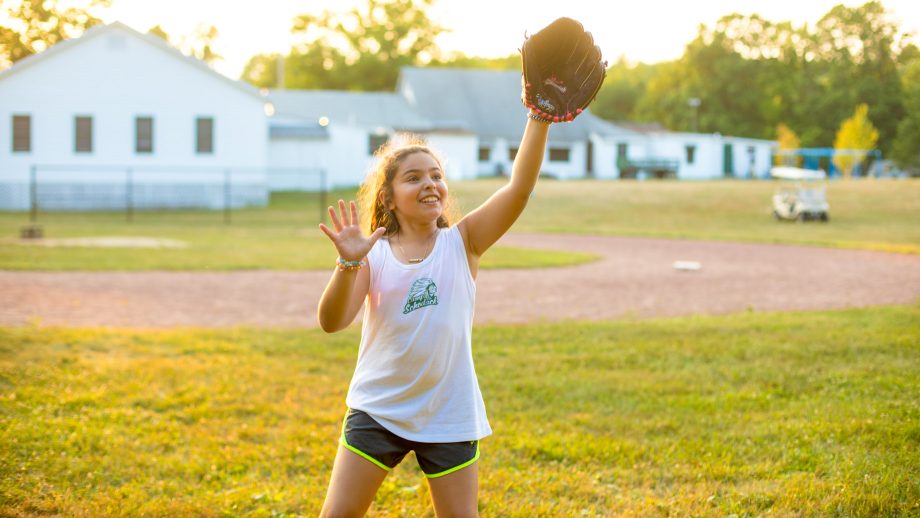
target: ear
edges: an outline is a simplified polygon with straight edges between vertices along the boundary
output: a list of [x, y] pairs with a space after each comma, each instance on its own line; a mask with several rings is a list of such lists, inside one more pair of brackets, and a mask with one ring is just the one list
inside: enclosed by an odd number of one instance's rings
[[378, 199], [379, 205], [385, 207], [387, 211], [391, 211], [393, 208], [393, 204], [388, 198], [385, 192], [381, 190], [378, 195]]

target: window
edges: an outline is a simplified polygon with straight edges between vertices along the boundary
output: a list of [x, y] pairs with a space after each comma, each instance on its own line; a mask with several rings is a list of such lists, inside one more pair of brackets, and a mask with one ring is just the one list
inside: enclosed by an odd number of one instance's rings
[[384, 134], [370, 134], [368, 141], [368, 155], [374, 155], [380, 147], [386, 144], [388, 139], [388, 135]]
[[136, 117], [135, 131], [136, 137], [136, 153], [152, 153], [153, 149], [153, 117]]
[[686, 161], [689, 165], [694, 163], [696, 147], [695, 145], [685, 145], [686, 153]]
[[13, 136], [12, 149], [13, 152], [31, 152], [31, 117], [28, 115], [14, 115], [12, 121], [13, 130], [12, 132]]
[[570, 152], [569, 148], [550, 148], [549, 153], [549, 161], [555, 161], [568, 162]]
[[198, 153], [203, 154], [207, 153], [208, 154], [213, 153], [213, 143], [214, 121], [212, 117], [200, 117], [196, 119], [196, 149]]
[[511, 161], [515, 160], [516, 155], [518, 151], [518, 148], [514, 147], [516, 148], [509, 148], [508, 151], [508, 157]]
[[478, 160], [481, 162], [485, 162], [489, 161], [490, 157], [491, 149], [488, 147], [479, 147], [478, 154]]
[[619, 161], [627, 159], [628, 143], [617, 143], [617, 159], [619, 163]]
[[82, 153], [89, 153], [93, 151], [92, 126], [92, 116], [75, 116], [75, 152]]

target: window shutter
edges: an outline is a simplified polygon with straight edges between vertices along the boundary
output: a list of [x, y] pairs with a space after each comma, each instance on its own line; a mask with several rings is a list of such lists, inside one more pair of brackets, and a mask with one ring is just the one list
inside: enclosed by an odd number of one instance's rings
[[75, 119], [75, 152], [88, 153], [93, 151], [92, 130], [92, 116], [77, 116]]
[[13, 152], [31, 152], [31, 116], [27, 115], [13, 115]]
[[136, 153], [153, 153], [153, 117], [136, 117]]
[[368, 146], [368, 155], [374, 155], [380, 147], [384, 146], [387, 143], [389, 136], [385, 134], [373, 134], [369, 135]]
[[209, 117], [200, 117], [196, 119], [196, 149], [198, 153], [213, 153], [213, 118]]
[[549, 153], [549, 161], [555, 161], [568, 162], [569, 158], [570, 148], [550, 148]]

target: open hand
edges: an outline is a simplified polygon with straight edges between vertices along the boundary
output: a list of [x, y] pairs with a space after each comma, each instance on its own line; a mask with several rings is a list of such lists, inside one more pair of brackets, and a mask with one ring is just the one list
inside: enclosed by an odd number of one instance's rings
[[369, 252], [378, 239], [385, 233], [385, 227], [378, 228], [370, 236], [364, 237], [359, 227], [356, 205], [354, 201], [349, 202], [350, 208], [350, 214], [346, 214], [346, 209], [344, 200], [339, 200], [338, 204], [340, 215], [336, 215], [335, 209], [331, 205], [328, 210], [334, 228], [334, 232], [324, 224], [320, 222], [319, 227], [332, 241], [341, 259], [347, 261], [358, 261], [363, 259]]

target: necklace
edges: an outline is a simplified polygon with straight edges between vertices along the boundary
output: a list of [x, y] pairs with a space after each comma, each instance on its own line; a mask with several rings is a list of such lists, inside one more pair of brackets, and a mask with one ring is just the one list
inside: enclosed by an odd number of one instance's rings
[[401, 238], [397, 239], [397, 244], [403, 256], [407, 260], [409, 264], [417, 264], [421, 262], [430, 254], [433, 247], [433, 238], [437, 231], [431, 235], [428, 240], [428, 248], [424, 256], [420, 258], [408, 258], [408, 256], [401, 245]]

